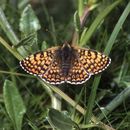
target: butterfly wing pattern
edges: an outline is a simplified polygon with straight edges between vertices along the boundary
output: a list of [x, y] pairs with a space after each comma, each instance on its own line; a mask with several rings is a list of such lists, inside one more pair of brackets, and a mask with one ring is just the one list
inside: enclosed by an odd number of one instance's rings
[[38, 75], [39, 76], [45, 73], [51, 65], [53, 61], [55, 52], [56, 49], [57, 51], [57, 48], [51, 49], [53, 48], [49, 49], [43, 52], [41, 51], [31, 55], [21, 61], [20, 60], [20, 65], [27, 73], [32, 74], [36, 76]]
[[46, 72], [46, 73], [40, 75], [41, 79], [47, 82], [47, 83], [54, 84], [60, 84], [65, 82], [65, 78], [61, 72], [61, 70], [60, 66], [57, 61], [58, 60], [54, 61], [53, 62], [50, 66]]
[[81, 84], [87, 81], [90, 77], [89, 73], [85, 70], [83, 66], [79, 61], [78, 59], [75, 59], [73, 63], [73, 65], [70, 70], [66, 80], [67, 83], [74, 84]]
[[78, 56], [79, 61], [87, 72], [91, 75], [97, 74], [103, 71], [110, 65], [111, 61], [111, 59], [107, 56], [102, 53], [96, 51], [91, 49], [80, 48], [76, 48]]
[[[39, 77], [43, 80], [47, 82], [47, 83], [54, 84], [68, 83], [73, 84], [81, 84], [87, 81], [91, 76], [92, 75], [97, 74], [101, 72], [106, 69], [109, 65], [111, 61], [111, 59], [105, 55], [94, 50], [76, 47], [71, 46], [67, 44], [65, 46], [63, 43], [63, 47], [62, 50], [63, 50], [67, 53], [65, 50], [66, 50], [66, 47], [68, 47], [67, 50], [69, 50], [74, 53], [69, 53], [75, 55], [75, 58], [69, 58], [74, 60], [69, 62], [63, 61], [63, 64], [61, 59], [67, 57], [61, 54], [62, 56], [59, 56], [60, 54], [56, 55], [59, 50], [62, 52], [60, 47], [53, 47], [43, 52], [38, 52], [29, 56], [21, 61], [20, 62], [21, 67], [28, 73], [32, 74]], [[67, 63], [67, 68], [65, 68], [62, 66], [66, 64], [64, 63]], [[64, 73], [63, 68], [69, 73], [65, 74]], [[70, 55], [68, 55], [68, 57], [73, 57]]]

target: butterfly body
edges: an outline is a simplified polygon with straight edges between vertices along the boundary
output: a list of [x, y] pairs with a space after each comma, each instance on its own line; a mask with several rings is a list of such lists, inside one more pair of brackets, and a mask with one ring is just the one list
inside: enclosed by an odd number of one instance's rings
[[65, 43], [64, 46], [61, 47], [57, 50], [55, 59], [58, 61], [59, 61], [59, 65], [61, 69], [61, 72], [66, 78], [72, 65], [75, 58], [76, 58], [76, 54], [75, 54], [74, 50], [69, 44]]
[[64, 83], [77, 84], [81, 84], [88, 80], [91, 76], [92, 75], [99, 73], [106, 69], [109, 65], [111, 61], [111, 59], [105, 55], [99, 52], [89, 49], [72, 46], [71, 47], [68, 43], [64, 43], [62, 47], [57, 46], [59, 47], [50, 48], [43, 52], [42, 51], [29, 56], [21, 61], [20, 64], [24, 70], [31, 74], [33, 74], [40, 77], [41, 78], [45, 81], [51, 84], [59, 84]]

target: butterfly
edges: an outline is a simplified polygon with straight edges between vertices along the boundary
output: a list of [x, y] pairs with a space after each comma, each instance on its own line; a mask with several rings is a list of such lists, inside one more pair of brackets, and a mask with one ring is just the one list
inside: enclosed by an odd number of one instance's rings
[[61, 46], [54, 47], [47, 49], [48, 50], [38, 52], [29, 56], [21, 61], [20, 62], [21, 67], [28, 73], [39, 77], [46, 82], [52, 84], [56, 85], [57, 84], [67, 83], [74, 84], [81, 84], [87, 81], [91, 76], [99, 73], [103, 71], [108, 67], [111, 62], [111, 59], [107, 56], [101, 53], [91, 49], [76, 47], [77, 46], [73, 46], [67, 43], [65, 43]]

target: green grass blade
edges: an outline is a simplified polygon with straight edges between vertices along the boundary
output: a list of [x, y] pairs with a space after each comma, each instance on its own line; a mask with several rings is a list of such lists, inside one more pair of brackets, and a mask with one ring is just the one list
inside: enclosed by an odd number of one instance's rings
[[4, 33], [5, 31], [7, 36], [14, 45], [18, 45], [16, 44], [20, 41], [19, 40], [16, 36], [14, 32], [9, 24], [9, 22], [8, 22], [4, 13], [2, 9], [0, 7], [0, 25], [1, 27], [4, 31]]
[[53, 17], [50, 17], [50, 24], [51, 22], [50, 26], [52, 33], [51, 34], [53, 41], [56, 46], [57, 42], [57, 38], [55, 25]]
[[19, 54], [16, 50], [9, 45], [0, 35], [0, 42], [8, 51], [14, 55], [17, 59], [22, 60], [22, 56], [20, 55]]
[[28, 119], [28, 123], [29, 125], [32, 129], [33, 130], [39, 130], [37, 126], [29, 120]]
[[21, 129], [22, 122], [23, 118], [24, 113], [25, 115], [26, 109], [24, 105], [23, 101], [16, 87], [13, 83], [14, 82], [8, 81], [10, 80], [5, 80], [4, 85], [3, 92], [5, 105], [7, 112], [8, 113], [11, 120], [14, 126], [14, 129], [17, 130], [21, 130]]
[[98, 26], [105, 17], [119, 4], [122, 0], [119, 0], [110, 5], [99, 14], [94, 21], [86, 33], [82, 39], [81, 39], [79, 44], [81, 45], [79, 46], [84, 46], [88, 41], [91, 37]]
[[111, 35], [111, 37], [110, 37], [106, 47], [104, 51], [105, 54], [109, 54], [111, 49], [112, 49], [112, 47], [119, 32], [122, 27], [122, 26], [130, 12], [130, 2], [129, 2], [121, 16], [116, 25]]
[[81, 28], [80, 25], [80, 18], [77, 11], [74, 13], [74, 22], [75, 30], [78, 34], [79, 33]]
[[83, 0], [78, 0], [78, 13], [80, 17], [82, 16], [84, 8], [84, 4]]
[[[9, 39], [11, 41], [12, 45], [17, 45], [19, 43], [19, 39], [18, 38], [14, 32], [11, 26], [7, 20], [7, 19], [2, 9], [0, 7], [0, 26], [3, 30]], [[20, 47], [17, 49], [19, 53], [23, 56], [26, 56], [28, 54], [25, 49], [21, 46], [22, 47]]]
[[105, 108], [101, 110], [102, 112], [98, 117], [98, 119], [102, 120], [102, 119], [108, 115], [110, 113], [118, 106], [124, 101], [125, 101], [125, 99], [129, 97], [130, 93], [130, 86], [127, 86], [124, 90], [113, 99]]
[[84, 121], [88, 124], [91, 119], [92, 115], [92, 111], [94, 104], [95, 99], [98, 86], [99, 83], [101, 78], [101, 75], [97, 75], [99, 76], [95, 77], [93, 82], [91, 91], [90, 96], [88, 100], [87, 111], [85, 117], [86, 115], [86, 120]]

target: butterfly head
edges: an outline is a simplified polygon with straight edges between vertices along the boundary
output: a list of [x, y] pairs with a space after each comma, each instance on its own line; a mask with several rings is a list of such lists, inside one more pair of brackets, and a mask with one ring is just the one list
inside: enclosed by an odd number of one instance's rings
[[61, 50], [69, 50], [67, 51], [71, 50], [71, 47], [69, 43], [66, 42], [62, 45]]

